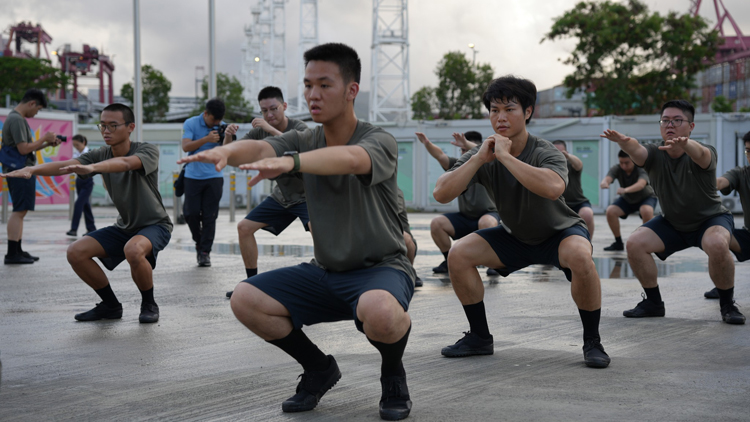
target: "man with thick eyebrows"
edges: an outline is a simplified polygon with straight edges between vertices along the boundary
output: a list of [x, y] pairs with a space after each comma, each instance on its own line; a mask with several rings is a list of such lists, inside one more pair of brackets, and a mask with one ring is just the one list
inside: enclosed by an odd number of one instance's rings
[[357, 119], [353, 107], [359, 88], [361, 64], [356, 52], [345, 44], [318, 45], [305, 53], [305, 97], [313, 120], [322, 125], [304, 132], [292, 131], [262, 140], [241, 141], [182, 159], [186, 162], [196, 160], [213, 163], [220, 169], [227, 165], [259, 171], [253, 182], [287, 173], [300, 173], [304, 183], [316, 258], [312, 262], [261, 273], [238, 284], [231, 298], [231, 307], [239, 321], [258, 336], [286, 352], [302, 366], [304, 371], [295, 394], [282, 403], [282, 410], [288, 413], [314, 409], [321, 397], [342, 377], [336, 359], [322, 352], [301, 330], [304, 325], [352, 319], [382, 356], [380, 417], [387, 420], [398, 420], [409, 416], [411, 405], [402, 358], [412, 324], [407, 311], [414, 289], [415, 272], [407, 257], [401, 224], [398, 217], [397, 144], [393, 136], [379, 128]]

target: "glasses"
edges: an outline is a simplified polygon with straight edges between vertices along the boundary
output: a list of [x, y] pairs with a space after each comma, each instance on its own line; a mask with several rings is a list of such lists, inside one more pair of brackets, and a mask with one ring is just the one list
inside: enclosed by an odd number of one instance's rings
[[130, 123], [128, 122], [124, 122], [126, 123], [118, 124], [97, 124], [97, 128], [102, 132], [106, 131], [104, 130], [110, 130], [108, 131], [112, 132], [116, 131], [118, 127], [122, 126], [127, 125]]
[[273, 107], [265, 110], [261, 110], [261, 114], [265, 115], [271, 113], [275, 113], [280, 108], [276, 107]]
[[744, 149], [744, 153], [746, 154], [750, 154], [750, 149], [746, 149], [748, 148]]
[[667, 127], [671, 124], [675, 127], [680, 127], [684, 121], [685, 122], [692, 123], [691, 121], [680, 119], [676, 119], [672, 120], [659, 120], [661, 127]]

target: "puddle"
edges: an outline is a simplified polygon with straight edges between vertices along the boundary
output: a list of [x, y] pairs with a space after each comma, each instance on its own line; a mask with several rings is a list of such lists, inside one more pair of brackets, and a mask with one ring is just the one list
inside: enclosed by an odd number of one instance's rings
[[[594, 259], [597, 270], [601, 278], [606, 278], [615, 279], [626, 278], [631, 279], [635, 277], [626, 257], [618, 258], [595, 258]], [[655, 258], [658, 273], [658, 277], [666, 277], [676, 273], [699, 272], [708, 272], [707, 259], [703, 259], [698, 261], [683, 261], [671, 259], [665, 262]]]
[[[314, 250], [313, 246], [299, 245], [267, 245], [259, 244], [258, 247], [259, 256], [270, 256], [279, 257], [283, 256], [294, 257], [314, 257]], [[212, 249], [212, 254], [241, 255], [240, 247], [238, 243], [214, 243]], [[195, 248], [194, 244], [181, 244], [171, 244], [167, 247], [174, 249], [195, 252]]]

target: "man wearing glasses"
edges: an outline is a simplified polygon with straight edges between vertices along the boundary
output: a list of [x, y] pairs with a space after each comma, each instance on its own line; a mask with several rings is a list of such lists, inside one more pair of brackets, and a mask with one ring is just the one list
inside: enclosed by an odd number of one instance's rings
[[[255, 234], [260, 228], [277, 236], [287, 228], [295, 219], [299, 218], [306, 231], [310, 230], [308, 213], [303, 183], [300, 177], [295, 175], [284, 174], [275, 179], [275, 185], [271, 194], [258, 206], [253, 209], [238, 225], [238, 232], [240, 248], [248, 278], [258, 274], [258, 247], [255, 238]], [[245, 134], [242, 139], [260, 140], [294, 130], [303, 131], [309, 129], [304, 122], [284, 116], [287, 106], [280, 88], [269, 86], [262, 89], [257, 96], [263, 118], [255, 118], [252, 123], [253, 129]], [[235, 135], [238, 125], [230, 125], [227, 129], [227, 134]], [[231, 298], [232, 292], [227, 292], [226, 296]]]
[[657, 282], [657, 269], [651, 253], [655, 253], [662, 261], [675, 252], [695, 246], [700, 247], [708, 256], [709, 276], [717, 287], [723, 321], [730, 324], [744, 324], [745, 318], [735, 306], [733, 298], [735, 265], [730, 252], [730, 244], [734, 228], [733, 217], [722, 205], [717, 192], [716, 170], [717, 156], [715, 148], [689, 138], [694, 126], [694, 107], [686, 100], [672, 100], [662, 106], [660, 125], [663, 144], [642, 145], [635, 139], [611, 130], [605, 130], [601, 136], [619, 144], [620, 148], [628, 154], [636, 165], [646, 170], [656, 193], [662, 204], [662, 215], [654, 218], [636, 230], [627, 241], [628, 260], [645, 292], [643, 300], [632, 309], [623, 312], [624, 317], [664, 317], [665, 309]]
[[[740, 263], [750, 259], [750, 166], [744, 166], [742, 167], [738, 166], [717, 179], [717, 189], [723, 194], [728, 196], [734, 189], [740, 194], [740, 199], [744, 214], [744, 227], [741, 229], [734, 229], [729, 247]], [[750, 162], [750, 131], [743, 136], [744, 150], [745, 156]], [[720, 299], [718, 288], [714, 288], [703, 295], [709, 299]]]
[[163, 205], [159, 190], [158, 169], [159, 151], [156, 146], [141, 142], [131, 142], [130, 135], [135, 128], [133, 111], [128, 107], [117, 103], [106, 106], [101, 114], [99, 128], [107, 145], [66, 161], [48, 163], [20, 169], [0, 176], [29, 179], [36, 175], [55, 176], [73, 173], [85, 178], [98, 174], [102, 175], [107, 190], [119, 214], [115, 225], [88, 233], [68, 247], [67, 259], [78, 276], [95, 291], [102, 301], [89, 311], [75, 315], [77, 321], [93, 321], [103, 319], [120, 319], [124, 310], [112, 290], [106, 274], [92, 258], [98, 258], [107, 269], [112, 271], [124, 260], [128, 261], [133, 279], [140, 291], [142, 299], [139, 321], [143, 323], [156, 323], [159, 318], [159, 309], [154, 300], [152, 271], [155, 267], [158, 252], [164, 249], [171, 238], [172, 224]]

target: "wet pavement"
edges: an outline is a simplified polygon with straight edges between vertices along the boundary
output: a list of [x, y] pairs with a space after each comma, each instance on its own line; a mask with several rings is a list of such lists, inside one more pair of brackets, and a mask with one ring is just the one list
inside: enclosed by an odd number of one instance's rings
[[[344, 376], [312, 413], [282, 414], [279, 403], [293, 394], [301, 368], [287, 356], [245, 330], [234, 318], [224, 294], [245, 277], [234, 227], [221, 212], [211, 268], [197, 268], [190, 233], [185, 225], [176, 226], [170, 246], [160, 254], [155, 276], [155, 296], [162, 312], [159, 324], [138, 324], [140, 296], [124, 263], [108, 276], [124, 308], [123, 320], [88, 323], [75, 322], [72, 315], [90, 308], [99, 298], [72, 272], [65, 258], [68, 224], [65, 211], [31, 212], [26, 220], [23, 248], [42, 258], [36, 265], [0, 267], [0, 421], [81, 420], [139, 420], [376, 421], [379, 396], [379, 354], [349, 321], [306, 327], [305, 332], [325, 352], [335, 355]], [[415, 266], [425, 285], [416, 291], [409, 310], [414, 324], [404, 360], [414, 407], [409, 420], [438, 421], [515, 420], [555, 421], [704, 420], [750, 420], [750, 336], [747, 327], [722, 324], [717, 301], [705, 300], [702, 293], [712, 287], [706, 271], [706, 257], [698, 248], [681, 252], [658, 264], [660, 285], [667, 311], [666, 318], [635, 320], [623, 318], [621, 312], [639, 302], [641, 290], [622, 252], [603, 252], [612, 239], [603, 216], [597, 216], [594, 256], [602, 281], [603, 298], [601, 334], [613, 364], [602, 370], [586, 368], [582, 362], [580, 321], [563, 273], [547, 266], [532, 266], [507, 278], [484, 276], [488, 319], [495, 341], [495, 355], [460, 359], [442, 358], [439, 349], [458, 340], [469, 327], [447, 277], [438, 277], [430, 271], [443, 260], [429, 236], [429, 221], [437, 214], [410, 214], [413, 232], [420, 246]], [[279, 237], [259, 232], [260, 272], [309, 260], [313, 253], [311, 238], [296, 221]], [[750, 263], [736, 265], [736, 300], [746, 315], [750, 298]], [[98, 227], [113, 223], [116, 214], [113, 208], [94, 208]], [[630, 218], [623, 223], [623, 234], [637, 228], [637, 219]], [[4, 230], [0, 230], [0, 244], [7, 244]]]

